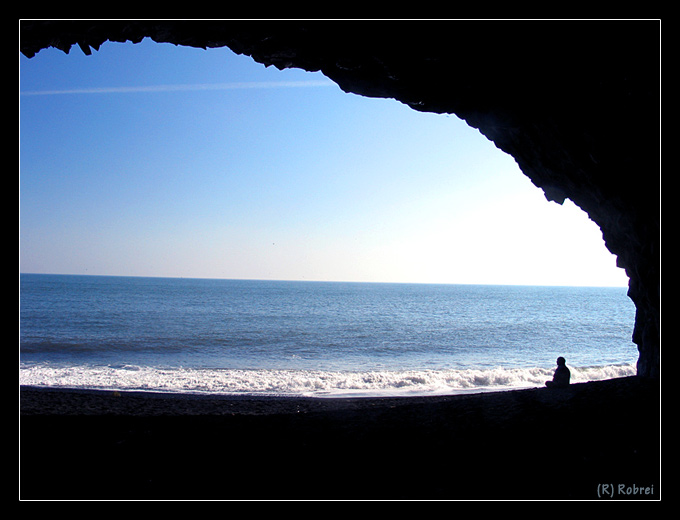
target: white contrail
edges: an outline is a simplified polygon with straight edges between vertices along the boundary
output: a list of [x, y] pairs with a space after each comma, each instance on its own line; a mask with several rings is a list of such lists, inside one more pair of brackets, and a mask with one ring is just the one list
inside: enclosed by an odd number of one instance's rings
[[209, 84], [192, 84], [116, 87], [106, 87], [86, 88], [59, 90], [27, 91], [21, 92], [21, 96], [53, 95], [76, 94], [95, 94], [128, 93], [170, 92], [193, 91], [220, 90], [253, 89], [278, 88], [293, 88], [324, 87], [333, 86], [336, 84], [328, 80], [310, 80], [306, 81], [255, 82], [244, 82]]

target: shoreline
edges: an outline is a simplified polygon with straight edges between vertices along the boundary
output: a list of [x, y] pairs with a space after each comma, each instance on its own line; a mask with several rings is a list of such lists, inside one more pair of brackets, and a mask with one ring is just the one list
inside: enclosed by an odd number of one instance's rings
[[379, 406], [425, 405], [481, 396], [491, 396], [508, 392], [533, 391], [542, 388], [509, 389], [492, 391], [464, 392], [454, 394], [362, 396], [304, 396], [188, 393], [148, 391], [47, 387], [20, 385], [20, 415], [116, 415], [135, 416], [222, 415], [226, 414], [265, 415], [282, 413], [319, 412], [336, 411], [346, 409], [357, 410]]
[[[660, 499], [660, 381], [629, 377], [571, 385], [562, 391], [543, 388], [442, 396], [330, 398], [301, 397], [176, 395], [20, 387], [20, 497], [25, 500], [87, 499], [312, 500], [600, 499], [609, 498]], [[654, 489], [649, 495], [603, 497], [601, 484], [625, 485], [623, 489]]]

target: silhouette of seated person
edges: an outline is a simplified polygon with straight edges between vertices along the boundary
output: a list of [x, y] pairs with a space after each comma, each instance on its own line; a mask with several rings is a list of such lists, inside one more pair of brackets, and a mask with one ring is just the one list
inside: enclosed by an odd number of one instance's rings
[[569, 386], [570, 380], [570, 371], [566, 365], [566, 360], [562, 357], [557, 357], [557, 367], [554, 373], [552, 381], [546, 381], [545, 385], [549, 388], [565, 388]]

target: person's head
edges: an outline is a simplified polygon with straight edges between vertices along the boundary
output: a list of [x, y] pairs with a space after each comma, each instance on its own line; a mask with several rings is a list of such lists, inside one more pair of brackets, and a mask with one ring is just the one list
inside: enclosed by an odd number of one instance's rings
[[560, 366], [564, 366], [566, 362], [565, 358], [564, 358], [560, 356], [560, 357], [557, 358], [557, 365]]

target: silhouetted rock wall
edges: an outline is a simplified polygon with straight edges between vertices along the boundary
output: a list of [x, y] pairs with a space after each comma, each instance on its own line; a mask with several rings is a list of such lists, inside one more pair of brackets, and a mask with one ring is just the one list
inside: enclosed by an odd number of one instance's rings
[[588, 213], [601, 228], [606, 245], [630, 277], [629, 294], [637, 309], [633, 340], [639, 347], [638, 375], [659, 376], [660, 363], [660, 23], [655, 21], [517, 22], [494, 21], [368, 22], [213, 22], [151, 21], [47, 22], [21, 22], [20, 31], [21, 52], [29, 57], [50, 45], [67, 52], [76, 43], [87, 55], [106, 41], [140, 41], [147, 36], [156, 41], [204, 48], [228, 46], [235, 52], [252, 56], [256, 61], [282, 69], [292, 67], [322, 72], [347, 92], [374, 97], [395, 98], [416, 110], [456, 114], [516, 159], [521, 170], [552, 200], [561, 204], [567, 197]]

